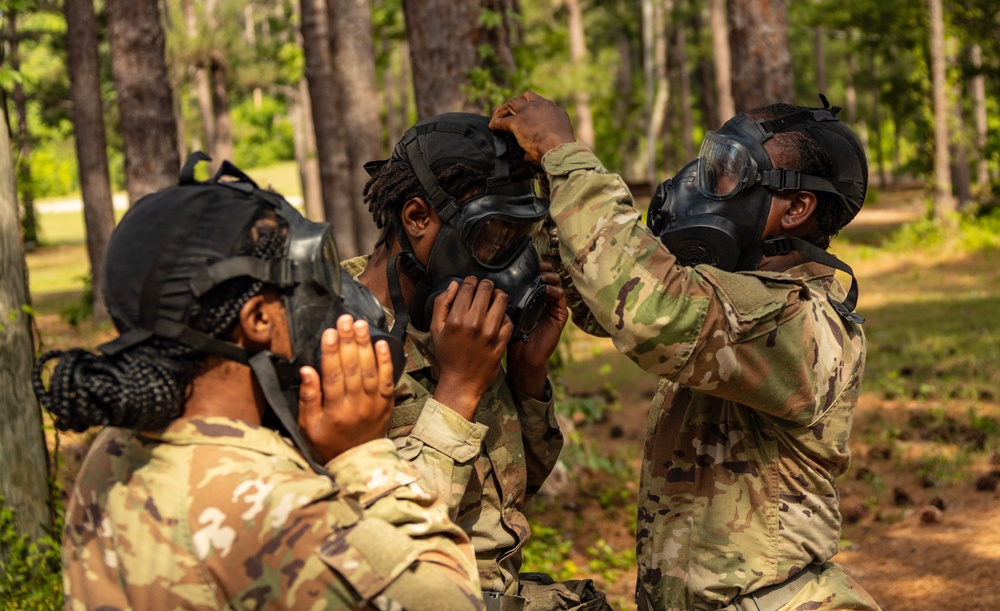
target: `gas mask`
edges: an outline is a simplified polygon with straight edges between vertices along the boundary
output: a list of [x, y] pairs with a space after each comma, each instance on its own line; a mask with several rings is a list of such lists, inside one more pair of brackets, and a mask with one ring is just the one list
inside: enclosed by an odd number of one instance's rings
[[[406, 332], [398, 313], [405, 310], [414, 328], [426, 332], [430, 326], [435, 298], [454, 281], [460, 282], [467, 276], [490, 280], [510, 297], [506, 312], [514, 326], [514, 336], [525, 340], [537, 325], [546, 305], [546, 288], [540, 276], [540, 263], [532, 239], [548, 212], [548, 202], [535, 197], [534, 180], [512, 180], [508, 172], [506, 143], [487, 128], [488, 118], [464, 113], [448, 113], [419, 123], [406, 132], [387, 163], [406, 163], [411, 167], [443, 224], [437, 236], [426, 266], [417, 261], [405, 232], [400, 230], [397, 236], [403, 249], [404, 267], [417, 282], [411, 304], [407, 307], [398, 288], [396, 256], [390, 260], [387, 269], [397, 322], [393, 329], [394, 334]], [[436, 161], [440, 164], [459, 162], [477, 163], [492, 170], [484, 192], [460, 204], [441, 189], [431, 167]], [[382, 161], [365, 166], [372, 172], [383, 165]]]
[[[116, 283], [124, 289], [108, 297], [109, 309], [123, 335], [99, 348], [110, 355], [155, 336], [173, 339], [209, 354], [249, 365], [271, 409], [264, 414], [262, 424], [290, 437], [317, 473], [326, 473], [316, 462], [298, 424], [299, 368], [305, 364], [320, 370], [322, 333], [344, 313], [368, 322], [372, 341], [387, 340], [397, 381], [406, 367], [402, 341], [387, 333], [384, 311], [372, 293], [352, 278], [342, 275], [331, 225], [307, 220], [278, 194], [262, 190], [238, 168], [225, 161], [212, 181], [200, 182], [193, 179], [194, 165], [209, 158], [201, 152], [191, 155], [183, 168], [179, 185], [142, 198], [122, 220], [110, 245], [134, 256], [107, 260], [108, 277], [147, 277], [142, 283]], [[290, 358], [265, 350], [253, 353], [227, 339], [212, 337], [189, 327], [188, 318], [200, 298], [219, 285], [235, 278], [254, 278], [282, 293], [292, 353]], [[287, 231], [283, 256], [271, 260], [232, 254], [263, 209], [271, 211]], [[134, 271], [145, 265], [150, 271]]]
[[[763, 256], [783, 255], [795, 249], [808, 258], [851, 274], [852, 284], [848, 299], [837, 307], [851, 313], [856, 304], [857, 288], [853, 273], [848, 266], [829, 253], [799, 238], [784, 236], [762, 241], [773, 191], [804, 190], [834, 195], [849, 212], [848, 223], [861, 208], [867, 185], [867, 162], [858, 138], [836, 117], [839, 107], [830, 108], [823, 97], [824, 108], [807, 108], [773, 121], [753, 121], [742, 113], [729, 121], [718, 131], [706, 133], [698, 159], [684, 167], [677, 175], [658, 186], [649, 208], [649, 226], [682, 265], [708, 264], [727, 271], [751, 271], [757, 269]], [[828, 154], [833, 165], [833, 177], [814, 176], [795, 170], [774, 167], [763, 144], [777, 132], [806, 130]]]

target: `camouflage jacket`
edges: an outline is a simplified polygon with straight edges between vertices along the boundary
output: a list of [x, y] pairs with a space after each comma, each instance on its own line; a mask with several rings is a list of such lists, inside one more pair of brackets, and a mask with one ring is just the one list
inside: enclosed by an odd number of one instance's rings
[[[476, 412], [474, 422], [470, 422], [433, 398], [438, 379], [430, 334], [418, 332], [411, 327], [407, 332], [405, 347], [407, 355], [406, 371], [396, 388], [396, 402], [388, 434], [395, 442], [401, 456], [415, 465], [432, 491], [447, 503], [452, 518], [471, 537], [484, 590], [516, 595], [521, 558], [520, 551], [530, 536], [529, 524], [521, 511], [527, 499], [536, 493], [555, 465], [564, 441], [554, 415], [553, 402], [534, 400], [508, 385], [503, 368], [483, 397]], [[355, 278], [367, 267], [367, 256], [347, 260], [341, 264]]]
[[[835, 478], [848, 468], [850, 455], [847, 444], [865, 361], [865, 340], [860, 327], [840, 319], [827, 296], [843, 299], [845, 292], [829, 268], [811, 262], [782, 272], [727, 273], [709, 266], [683, 268], [643, 224], [621, 177], [607, 172], [585, 146], [572, 143], [549, 152], [542, 161], [552, 186], [551, 214], [557, 224], [560, 255], [580, 295], [601, 328], [610, 333], [617, 348], [645, 370], [662, 376], [649, 416], [638, 507], [637, 550], [640, 584], [656, 609], [718, 609], [738, 596], [783, 581], [807, 564], [825, 562], [839, 550], [840, 518]], [[852, 582], [836, 580], [804, 609], [874, 607], [869, 597]]]
[[417, 472], [398, 457], [389, 440], [374, 440], [345, 452], [326, 465], [336, 482], [312, 472], [300, 454], [272, 430], [225, 418], [178, 419], [160, 433], [139, 433], [107, 427], [95, 440], [80, 471], [70, 499], [64, 535], [63, 559], [67, 609], [382, 609], [481, 609], [483, 604], [468, 537], [448, 519], [446, 507], [422, 486]]

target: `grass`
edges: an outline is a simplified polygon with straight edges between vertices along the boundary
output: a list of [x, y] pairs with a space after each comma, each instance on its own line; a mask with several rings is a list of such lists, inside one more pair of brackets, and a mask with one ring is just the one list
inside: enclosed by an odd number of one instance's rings
[[[82, 211], [38, 213], [38, 220], [43, 248], [27, 253], [26, 257], [29, 270], [29, 291], [36, 301], [42, 296], [57, 293], [83, 292], [86, 285], [85, 279], [91, 272], [85, 245], [85, 231]], [[269, 187], [288, 197], [301, 197], [301, 189], [296, 162], [286, 162], [247, 171], [248, 175], [263, 187]], [[115, 209], [116, 222], [124, 215], [125, 210]], [[37, 204], [44, 204], [47, 200], [40, 200]]]

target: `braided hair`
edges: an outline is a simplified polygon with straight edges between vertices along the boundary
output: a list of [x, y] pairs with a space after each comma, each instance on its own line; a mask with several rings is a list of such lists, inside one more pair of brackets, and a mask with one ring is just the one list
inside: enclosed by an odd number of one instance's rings
[[[428, 195], [410, 165], [404, 162], [392, 161], [381, 168], [370, 178], [364, 189], [364, 199], [376, 225], [380, 230], [380, 235], [375, 247], [390, 243], [402, 230], [401, 217], [403, 206], [410, 199], [416, 197], [427, 199]], [[435, 170], [434, 175], [440, 187], [460, 203], [472, 195], [484, 192], [492, 172], [463, 163], [456, 162]], [[531, 178], [537, 172], [523, 158], [523, 150], [507, 132], [498, 132], [497, 137], [505, 140], [507, 151], [506, 155], [511, 179], [516, 181]]]
[[[42, 404], [53, 416], [57, 429], [81, 432], [92, 426], [112, 426], [138, 430], [156, 430], [164, 427], [183, 413], [190, 384], [202, 370], [208, 355], [172, 339], [154, 337], [147, 341], [114, 355], [95, 354], [85, 350], [51, 351], [42, 355], [35, 364], [32, 375], [34, 390]], [[260, 293], [264, 282], [244, 277], [232, 279], [217, 286], [200, 298], [189, 314], [188, 323], [191, 328], [214, 338], [227, 338], [237, 326], [240, 308], [252, 297]], [[271, 210], [262, 210], [238, 247], [237, 255], [274, 259], [284, 252], [287, 229]], [[46, 390], [41, 378], [42, 368], [52, 358], [59, 358]]]
[[[807, 130], [794, 130], [775, 133], [771, 141], [777, 153], [789, 169], [794, 169], [806, 174], [823, 177], [834, 178], [835, 169], [828, 152], [822, 148], [813, 136]], [[850, 220], [850, 212], [835, 194], [816, 191], [817, 207], [814, 214], [815, 224], [809, 234], [804, 236], [805, 240], [823, 249], [828, 249], [831, 240]], [[782, 103], [778, 103], [748, 111], [746, 115], [753, 120], [773, 120], [786, 117], [806, 108]]]

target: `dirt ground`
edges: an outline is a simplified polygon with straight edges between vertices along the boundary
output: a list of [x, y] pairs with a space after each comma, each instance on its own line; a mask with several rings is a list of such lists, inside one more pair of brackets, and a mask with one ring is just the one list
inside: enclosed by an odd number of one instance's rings
[[[869, 433], [890, 427], [908, 430], [914, 414], [924, 414], [927, 408], [918, 402], [902, 403], [883, 400], [870, 394], [863, 395], [857, 410], [852, 446], [852, 467], [839, 481], [845, 518], [841, 552], [833, 559], [845, 565], [886, 611], [1000, 610], [1000, 491], [977, 491], [975, 479], [1000, 467], [1000, 453], [980, 452], [949, 482], [928, 481], [912, 465], [954, 450], [955, 445], [919, 441], [900, 441], [890, 450], [881, 444], [870, 445], [860, 440]], [[585, 567], [593, 555], [580, 552], [600, 538], [617, 550], [629, 550], [634, 544], [634, 506], [637, 490], [633, 482], [616, 482], [609, 474], [583, 470], [560, 501], [539, 501], [539, 511], [530, 517], [558, 529], [573, 525], [569, 535], [577, 543], [573, 549], [576, 564]], [[607, 454], [630, 453], [636, 475], [650, 397], [655, 389], [655, 379], [641, 373], [619, 389], [621, 409], [585, 431]], [[634, 568], [606, 576], [590, 574], [602, 585], [617, 608], [630, 609], [636, 574]], [[617, 485], [630, 496], [611, 508], [601, 501], [600, 491]], [[970, 402], [954, 401], [942, 406], [944, 412], [960, 418], [969, 411]], [[1000, 404], [975, 403], [978, 414], [1000, 417]], [[614, 367], [635, 367], [603, 354], [597, 362], [612, 362]]]
[[[997, 393], [974, 400], [888, 400], [872, 392], [864, 392], [858, 407], [851, 443], [853, 466], [839, 481], [844, 521], [841, 552], [836, 556], [887, 611], [1000, 610], [1000, 489], [988, 485], [1000, 479], [1000, 430], [992, 429], [992, 436], [977, 436], [968, 423], [970, 413], [1000, 421], [1000, 400]], [[612, 407], [597, 423], [576, 422], [576, 437], [602, 459], [568, 469], [555, 496], [539, 496], [526, 511], [536, 528], [534, 539], [547, 541], [544, 553], [552, 553], [552, 566], [561, 567], [565, 577], [593, 577], [616, 609], [632, 609], [635, 578], [634, 531], [639, 464], [649, 404], [655, 390], [656, 378], [642, 372], [614, 350], [609, 340], [596, 340], [570, 330], [569, 359], [565, 372], [574, 396], [606, 395], [612, 398]], [[53, 314], [39, 316], [45, 349], [98, 344], [114, 335], [110, 330], [75, 330]], [[857, 231], [880, 231], [920, 215], [924, 205], [914, 200], [902, 205], [866, 210], [856, 222]], [[59, 477], [68, 487], [92, 435], [61, 435], [62, 463]], [[553, 570], [551, 566], [523, 567], [527, 570]]]

